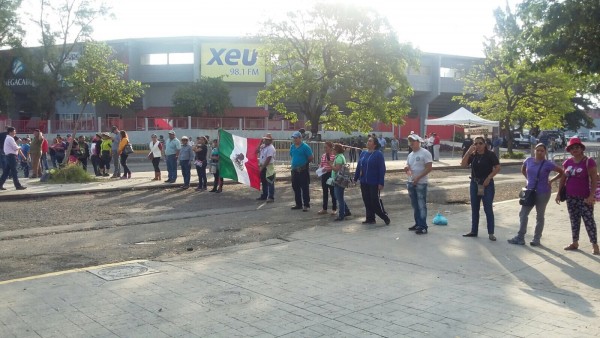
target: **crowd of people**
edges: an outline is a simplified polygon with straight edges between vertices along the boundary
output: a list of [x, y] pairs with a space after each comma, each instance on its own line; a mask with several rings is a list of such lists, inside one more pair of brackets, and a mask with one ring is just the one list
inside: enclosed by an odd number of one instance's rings
[[[593, 215], [598, 174], [596, 162], [585, 155], [585, 145], [577, 138], [571, 138], [565, 150], [572, 155], [560, 166], [547, 159], [548, 148], [543, 142], [535, 145], [535, 156], [525, 159], [521, 171], [527, 182], [527, 189], [535, 191], [535, 203], [521, 206], [519, 228], [516, 236], [508, 240], [509, 244], [524, 245], [529, 215], [535, 207], [536, 223], [530, 246], [540, 246], [545, 220], [544, 214], [550, 199], [552, 183], [558, 181], [561, 193], [556, 196], [556, 203], [566, 202], [571, 224], [572, 241], [564, 250], [577, 250], [582, 219], [596, 255], [600, 254], [597, 239], [597, 229]], [[3, 185], [11, 177], [17, 190], [27, 189], [18, 180], [18, 163], [26, 177], [39, 178], [50, 166], [57, 167], [64, 163], [77, 163], [87, 170], [87, 159], [91, 160], [96, 176], [109, 176], [110, 166], [114, 166], [112, 178], [129, 179], [133, 176], [127, 163], [128, 157], [133, 151], [126, 131], [120, 130], [115, 125], [110, 132], [97, 133], [89, 144], [82, 135], [75, 139], [68, 135], [64, 139], [59, 135], [48, 144], [40, 130], [35, 130], [31, 139], [17, 137], [15, 128], [8, 126], [6, 132], [0, 134], [0, 164], [3, 170], [0, 180], [0, 190], [6, 190]], [[320, 157], [318, 172], [322, 189], [322, 208], [317, 214], [327, 215], [331, 199], [331, 214], [337, 216], [334, 221], [342, 221], [352, 215], [344, 197], [345, 189], [352, 183], [359, 184], [365, 212], [364, 224], [375, 224], [378, 217], [388, 226], [391, 220], [383, 205], [381, 193], [385, 185], [386, 164], [382, 149], [385, 139], [374, 134], [367, 136], [364, 148], [325, 142], [325, 153]], [[224, 180], [219, 174], [219, 144], [217, 139], [210, 141], [209, 136], [198, 136], [194, 145], [186, 135], [178, 139], [174, 131], [169, 131], [167, 140], [162, 139], [153, 134], [149, 143], [148, 159], [153, 163], [155, 182], [162, 179], [160, 161], [165, 158], [167, 170], [166, 184], [176, 183], [179, 166], [183, 179], [182, 189], [191, 188], [191, 170], [193, 165], [198, 175], [197, 191], [207, 191], [207, 171], [214, 176], [212, 192], [221, 194]], [[493, 203], [495, 192], [494, 177], [501, 171], [500, 161], [482, 135], [464, 143], [461, 165], [470, 169], [471, 230], [463, 237], [479, 237], [480, 208], [483, 204], [489, 240], [496, 242]], [[419, 235], [428, 234], [427, 209], [428, 176], [437, 155], [435, 138], [427, 140], [412, 132], [407, 138], [410, 150], [404, 170], [407, 176], [407, 188], [413, 211], [414, 225], [407, 229]], [[294, 194], [293, 210], [310, 211], [310, 165], [313, 161], [313, 152], [300, 131], [291, 134], [292, 141], [289, 152], [291, 160], [291, 183]], [[275, 172], [276, 152], [271, 134], [266, 134], [256, 152], [258, 157], [262, 191], [257, 199], [271, 203], [275, 201]], [[348, 173], [346, 150], [351, 157], [356, 155], [357, 163], [354, 175]], [[391, 142], [391, 150], [399, 150], [398, 140], [393, 138]], [[430, 143], [434, 145], [433, 152], [426, 148]], [[557, 174], [550, 178], [552, 171]]]

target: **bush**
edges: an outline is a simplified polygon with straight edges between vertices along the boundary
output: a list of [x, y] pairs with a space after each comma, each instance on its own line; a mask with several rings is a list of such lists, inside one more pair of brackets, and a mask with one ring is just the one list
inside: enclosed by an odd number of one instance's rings
[[464, 134], [461, 132], [455, 132], [453, 140], [455, 142], [463, 142], [464, 140]]
[[49, 171], [50, 175], [48, 182], [51, 183], [85, 183], [94, 181], [95, 179], [91, 176], [79, 166], [75, 164], [68, 164], [68, 165], [59, 169], [52, 169]]
[[511, 153], [507, 152], [501, 155], [501, 158], [506, 159], [524, 159], [525, 157], [525, 153], [521, 152], [515, 152]]

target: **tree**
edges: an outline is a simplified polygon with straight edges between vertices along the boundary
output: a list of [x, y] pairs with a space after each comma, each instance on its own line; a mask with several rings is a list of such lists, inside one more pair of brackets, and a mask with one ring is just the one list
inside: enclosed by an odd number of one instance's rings
[[[586, 75], [596, 75], [600, 74], [600, 20], [600, 2], [596, 0], [526, 0], [517, 6], [517, 14], [522, 23], [525, 44], [546, 65], [558, 65], [579, 74]], [[595, 83], [595, 93], [600, 93], [600, 82]]]
[[510, 11], [504, 12], [496, 10], [498, 42], [495, 38], [489, 40], [484, 50], [485, 58], [483, 65], [475, 66], [465, 79], [464, 94], [456, 99], [479, 111], [486, 117], [500, 121], [500, 126], [508, 138], [508, 151], [512, 153], [513, 147], [513, 132], [524, 127], [545, 129], [562, 128], [562, 122], [566, 113], [573, 110], [571, 99], [576, 96], [575, 85], [570, 76], [557, 67], [544, 69], [537, 69], [523, 48], [519, 38], [520, 31], [515, 18]]
[[20, 45], [20, 40], [23, 34], [23, 31], [21, 27], [19, 18], [17, 14], [17, 10], [20, 6], [23, 0], [0, 0], [0, 47]]
[[[142, 96], [144, 87], [139, 81], [131, 80], [127, 81], [123, 77], [127, 69], [127, 65], [113, 58], [113, 51], [111, 47], [104, 43], [89, 42], [83, 47], [83, 53], [79, 59], [71, 74], [65, 79], [68, 87], [81, 106], [81, 109], [76, 119], [75, 128], [72, 133], [72, 137], [75, 139], [78, 127], [80, 117], [85, 109], [88, 105], [103, 102], [115, 107], [125, 107], [133, 102], [135, 98]], [[70, 142], [67, 154], [71, 152], [72, 144]], [[68, 156], [65, 156], [65, 164], [68, 160]]]
[[[64, 79], [68, 77], [72, 69], [71, 65], [76, 58], [82, 43], [90, 41], [93, 30], [93, 22], [97, 19], [111, 15], [109, 9], [102, 1], [98, 4], [90, 0], [57, 0], [53, 2], [48, 0], [39, 0], [40, 8], [39, 17], [31, 19], [41, 30], [41, 53], [33, 55], [37, 61], [35, 67], [36, 71], [33, 79], [38, 85], [38, 105], [41, 112], [47, 113], [42, 118], [49, 119], [54, 115], [56, 102], [60, 100], [69, 101], [68, 95], [70, 92], [64, 83]], [[61, 3], [57, 6], [53, 3]]]
[[228, 85], [220, 78], [214, 78], [202, 77], [199, 81], [181, 87], [176, 90], [172, 98], [174, 106], [173, 111], [176, 115], [187, 116], [201, 116], [205, 114], [212, 116], [223, 116], [225, 109], [232, 106], [229, 93], [230, 93]]
[[305, 12], [292, 12], [287, 14], [287, 19], [279, 22], [269, 21], [265, 23], [266, 30], [262, 37], [265, 43], [263, 53], [272, 75], [272, 81], [258, 94], [257, 103], [271, 106], [285, 117], [295, 122], [301, 113], [309, 119], [312, 134], [316, 136], [320, 123], [327, 129], [349, 132], [356, 130], [370, 131], [373, 122], [402, 123], [402, 119], [410, 110], [409, 98], [412, 93], [406, 75], [408, 66], [416, 65], [417, 53], [410, 45], [399, 43], [388, 22], [370, 9], [339, 5], [317, 4], [314, 8]]

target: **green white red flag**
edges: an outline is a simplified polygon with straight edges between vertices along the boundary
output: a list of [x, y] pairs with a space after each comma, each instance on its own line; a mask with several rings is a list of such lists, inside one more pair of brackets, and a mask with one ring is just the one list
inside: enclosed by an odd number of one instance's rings
[[219, 129], [219, 173], [221, 177], [231, 179], [254, 188], [260, 190], [261, 186], [260, 174], [258, 156], [256, 152], [261, 143], [262, 139], [246, 138], [234, 135], [222, 129]]

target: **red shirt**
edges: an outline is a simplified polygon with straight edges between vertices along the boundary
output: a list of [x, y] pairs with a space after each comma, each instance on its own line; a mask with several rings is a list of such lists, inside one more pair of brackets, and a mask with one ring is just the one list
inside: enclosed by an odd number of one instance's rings
[[47, 153], [49, 149], [49, 147], [47, 139], [44, 138], [41, 145], [42, 153]]
[[436, 135], [434, 138], [434, 142], [433, 143], [434, 145], [438, 145], [440, 144], [440, 140], [439, 136]]

